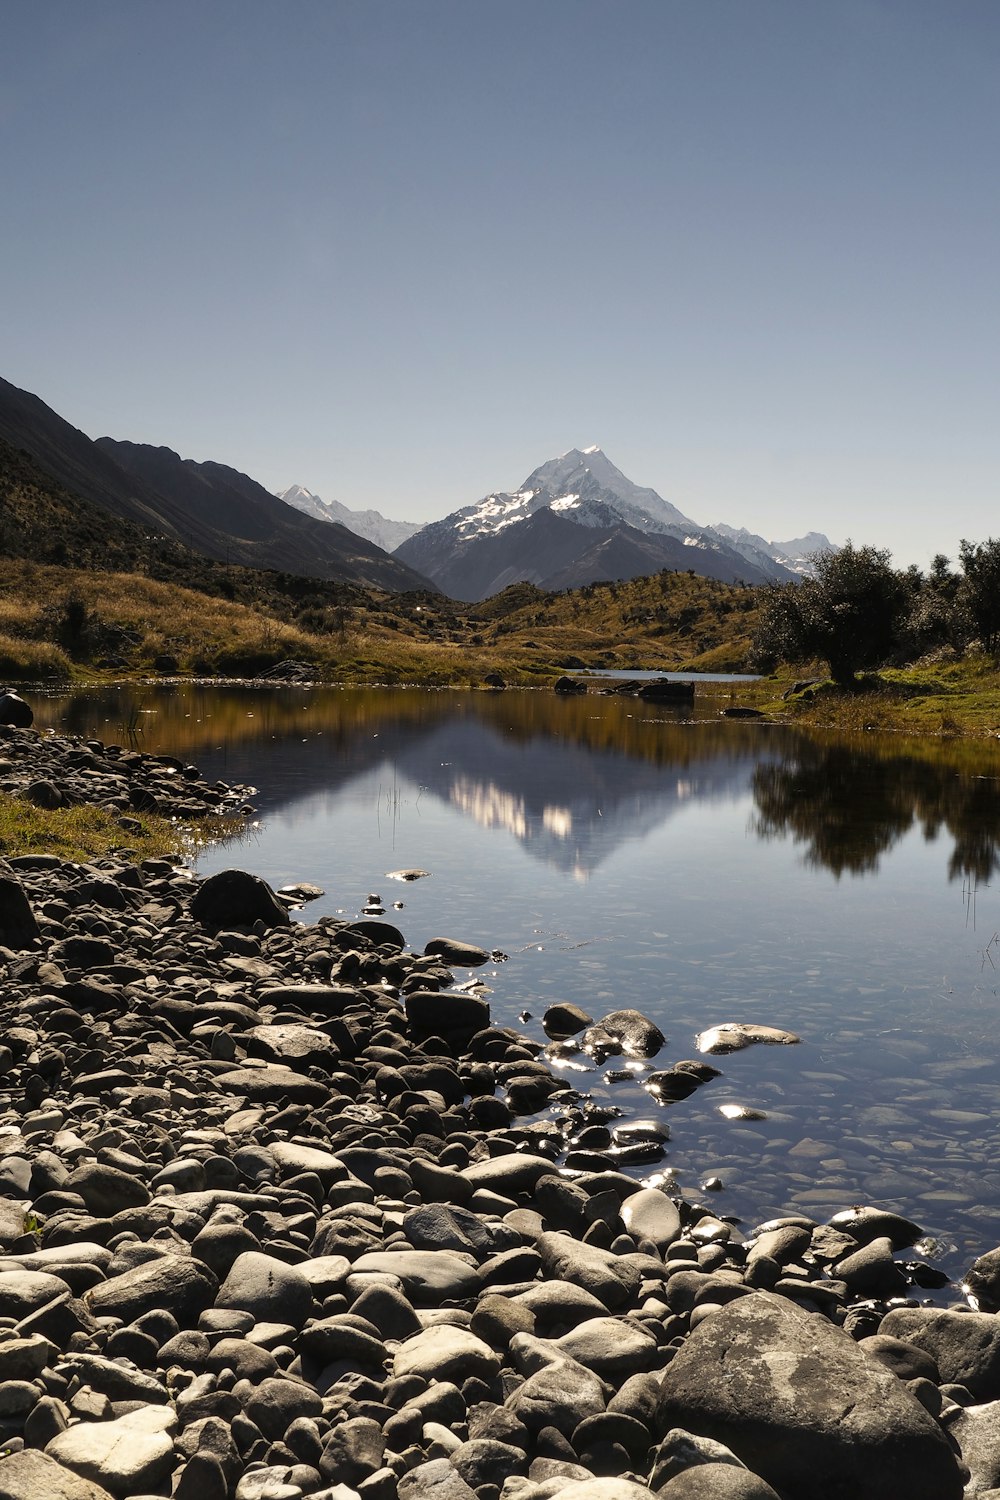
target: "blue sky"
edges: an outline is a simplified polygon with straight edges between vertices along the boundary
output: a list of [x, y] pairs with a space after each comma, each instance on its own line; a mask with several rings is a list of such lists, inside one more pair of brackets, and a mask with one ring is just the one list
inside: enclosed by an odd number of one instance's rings
[[0, 58], [0, 254], [4, 291], [0, 375], [36, 393], [85, 432], [171, 446], [184, 456], [232, 463], [275, 490], [298, 482], [324, 496], [400, 518], [433, 519], [496, 488], [515, 488], [537, 464], [571, 447], [599, 443], [618, 466], [701, 522], [722, 520], [783, 539], [813, 528], [890, 548], [900, 564], [956, 551], [958, 538], [1000, 535], [1000, 6], [989, 0], [565, 0], [5, 0]]

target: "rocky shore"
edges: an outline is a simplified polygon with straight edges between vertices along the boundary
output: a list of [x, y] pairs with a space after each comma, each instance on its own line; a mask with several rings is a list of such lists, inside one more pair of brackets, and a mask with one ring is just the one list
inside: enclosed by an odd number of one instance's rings
[[[489, 955], [446, 937], [413, 954], [398, 928], [382, 920], [297, 922], [265, 883], [234, 869], [201, 882], [167, 861], [71, 863], [39, 854], [0, 865], [0, 1500], [423, 1500], [776, 1500], [1000, 1500], [1000, 1250], [983, 1255], [968, 1276], [980, 1310], [956, 1293], [946, 1307], [925, 1300], [936, 1275], [914, 1255], [921, 1228], [885, 1208], [850, 1208], [826, 1225], [795, 1215], [744, 1234], [703, 1205], [676, 1199], [656, 1173], [667, 1130], [621, 1122], [554, 1076], [539, 1045], [491, 1022], [487, 999], [455, 981]], [[181, 763], [0, 726], [0, 783], [25, 793], [47, 781], [67, 800], [94, 797], [128, 818], [146, 795], [190, 818], [243, 804], [246, 788], [209, 788]], [[605, 1033], [636, 1052], [656, 1045], [652, 1022], [625, 1009], [600, 1019]], [[664, 1099], [681, 1098], [705, 1065], [681, 1061], [664, 1070]], [[548, 1029], [570, 1035], [579, 1020], [563, 1006]]]

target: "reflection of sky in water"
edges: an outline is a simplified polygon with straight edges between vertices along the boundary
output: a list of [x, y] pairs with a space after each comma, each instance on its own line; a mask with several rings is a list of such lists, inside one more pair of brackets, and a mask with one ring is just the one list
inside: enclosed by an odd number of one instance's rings
[[[988, 878], [1000, 816], [995, 782], [843, 747], [807, 751], [792, 737], [719, 726], [625, 725], [621, 703], [593, 698], [577, 721], [541, 694], [508, 703], [469, 704], [459, 694], [431, 719], [346, 730], [332, 721], [198, 754], [209, 778], [246, 779], [260, 786], [261, 827], [238, 846], [207, 851], [198, 862], [205, 874], [239, 862], [278, 884], [312, 879], [328, 893], [304, 915], [359, 911], [370, 893], [379, 893], [415, 950], [441, 933], [505, 950], [511, 960], [482, 970], [497, 1022], [510, 1025], [526, 1009], [532, 1035], [547, 1004], [573, 999], [594, 1014], [631, 1004], [655, 1016], [669, 1038], [658, 1067], [693, 1054], [695, 1034], [718, 1021], [748, 1020], [789, 1028], [804, 1038], [799, 1048], [754, 1048], [719, 1061], [723, 1077], [666, 1113], [674, 1136], [670, 1159], [687, 1191], [716, 1171], [726, 1184], [714, 1208], [750, 1219], [797, 1209], [823, 1217], [855, 1201], [877, 1201], [901, 1210], [961, 1248], [952, 1270], [997, 1242], [1000, 1200], [1000, 1067], [994, 1042], [1000, 965], [998, 884]], [[633, 1115], [657, 1112], [638, 1082], [605, 1085], [601, 1075], [572, 1071], [567, 1082], [604, 1091]], [[608, 734], [589, 749], [582, 725], [632, 736], [628, 754]], [[386, 872], [411, 865], [432, 872], [412, 885], [386, 880]], [[725, 1120], [720, 1105], [763, 1110], [764, 1121]]]

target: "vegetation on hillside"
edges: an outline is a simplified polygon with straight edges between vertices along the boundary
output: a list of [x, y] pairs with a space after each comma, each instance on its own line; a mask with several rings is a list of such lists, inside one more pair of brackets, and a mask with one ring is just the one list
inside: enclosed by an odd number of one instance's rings
[[[497, 672], [512, 682], [548, 681], [566, 667], [601, 666], [693, 670], [699, 656], [710, 650], [737, 669], [746, 657], [754, 611], [754, 592], [689, 575], [668, 573], [620, 584], [608, 583], [556, 596], [519, 584], [481, 605], [465, 605], [428, 592], [392, 596], [345, 588], [332, 603], [325, 584], [297, 599], [281, 586], [281, 575], [260, 574], [251, 579], [258, 596], [251, 603], [133, 572], [114, 573], [12, 560], [0, 563], [0, 676], [8, 680], [69, 680], [103, 675], [255, 676], [291, 659], [312, 666], [320, 680], [351, 682], [476, 683]], [[231, 570], [246, 587], [246, 570]]]

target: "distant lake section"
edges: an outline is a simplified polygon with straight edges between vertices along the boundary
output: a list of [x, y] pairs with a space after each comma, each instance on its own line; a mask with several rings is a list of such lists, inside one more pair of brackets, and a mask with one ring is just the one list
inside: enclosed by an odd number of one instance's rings
[[[787, 727], [721, 719], [719, 700], [697, 696], [697, 711], [591, 691], [565, 698], [549, 693], [187, 686], [105, 688], [35, 699], [37, 725], [126, 743], [126, 725], [141, 724], [138, 747], [196, 762], [209, 778], [255, 785], [257, 816], [243, 839], [198, 856], [201, 874], [240, 864], [278, 886], [307, 879], [327, 892], [301, 919], [334, 913], [353, 918], [376, 898], [417, 951], [433, 936], [457, 936], [508, 956], [479, 970], [496, 1020], [544, 1040], [540, 1017], [553, 1001], [572, 1000], [594, 1016], [633, 1005], [659, 1022], [668, 1043], [649, 1063], [572, 1056], [556, 1066], [568, 1084], [617, 1105], [628, 1119], [656, 1117], [672, 1130], [667, 1163], [684, 1193], [697, 1197], [709, 1177], [722, 1181], [711, 1208], [751, 1225], [783, 1212], [823, 1218], [854, 1203], [882, 1203], [915, 1218], [933, 1239], [926, 1251], [953, 1277], [1000, 1240], [1000, 1050], [996, 1045], [1000, 979], [1000, 747], [995, 743], [807, 736]], [[682, 1102], [663, 1107], [642, 1084], [649, 1072], [697, 1056], [696, 1037], [708, 1027], [735, 1020], [786, 1028], [802, 1038], [798, 1046], [756, 1046], [712, 1060], [722, 1075]], [[430, 873], [409, 883], [391, 875], [410, 866]]]

